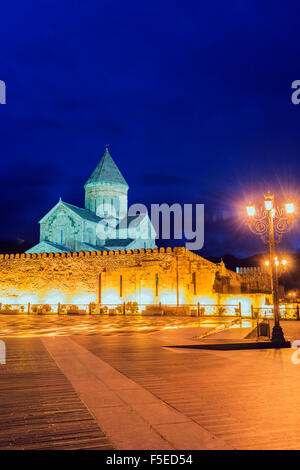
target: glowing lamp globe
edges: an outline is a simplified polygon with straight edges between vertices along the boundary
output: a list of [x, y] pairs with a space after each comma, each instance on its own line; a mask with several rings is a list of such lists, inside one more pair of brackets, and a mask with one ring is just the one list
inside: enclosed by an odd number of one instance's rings
[[289, 215], [290, 214], [294, 213], [294, 204], [292, 203], [286, 203], [285, 206], [286, 211]]
[[251, 216], [255, 216], [255, 207], [253, 205], [249, 205], [246, 207], [248, 216], [253, 217]]
[[273, 207], [273, 200], [271, 199], [265, 199], [264, 204], [265, 202], [265, 208], [267, 211], [271, 211]]

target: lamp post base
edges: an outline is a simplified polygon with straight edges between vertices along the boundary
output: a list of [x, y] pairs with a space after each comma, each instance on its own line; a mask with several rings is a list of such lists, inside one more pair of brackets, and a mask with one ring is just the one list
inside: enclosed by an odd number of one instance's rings
[[275, 325], [273, 328], [272, 332], [272, 336], [271, 341], [275, 343], [280, 343], [285, 342], [285, 340], [284, 336], [283, 331], [280, 325]]

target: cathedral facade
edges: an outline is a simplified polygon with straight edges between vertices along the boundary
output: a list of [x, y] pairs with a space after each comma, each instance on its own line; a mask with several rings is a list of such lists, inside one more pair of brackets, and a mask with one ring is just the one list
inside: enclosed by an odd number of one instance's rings
[[104, 155], [85, 185], [85, 207], [81, 208], [60, 200], [40, 221], [40, 242], [26, 252], [28, 253], [57, 253], [81, 251], [102, 251], [156, 248], [156, 233], [147, 214], [128, 216], [128, 193], [129, 187], [106, 147]]
[[215, 264], [182, 247], [168, 248], [156, 248], [156, 233], [147, 214], [133, 214], [128, 207], [127, 195], [129, 187], [106, 147], [104, 155], [85, 185], [85, 207], [81, 208], [60, 200], [40, 221], [40, 242], [25, 253], [15, 254], [0, 254], [0, 311], [10, 312], [14, 306], [17, 312], [36, 310], [39, 305], [46, 305], [55, 313], [60, 313], [60, 307], [89, 305], [89, 313], [100, 313], [100, 306], [117, 308], [122, 304], [136, 302], [139, 306], [139, 311], [148, 314], [152, 306], [163, 305], [180, 313], [179, 307], [188, 313], [197, 307], [198, 311], [213, 314], [224, 311], [247, 316], [252, 315], [254, 308], [263, 308], [271, 303], [270, 279], [267, 272], [255, 269], [246, 269], [236, 273], [227, 269], [223, 262]]

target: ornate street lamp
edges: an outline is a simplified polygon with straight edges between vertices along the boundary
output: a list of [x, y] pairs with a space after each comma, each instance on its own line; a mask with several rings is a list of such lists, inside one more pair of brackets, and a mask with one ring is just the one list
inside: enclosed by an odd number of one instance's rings
[[264, 242], [269, 245], [270, 258], [269, 261], [271, 276], [271, 281], [274, 311], [274, 325], [272, 333], [272, 341], [278, 343], [284, 342], [285, 340], [282, 329], [280, 325], [280, 317], [277, 264], [278, 264], [275, 249], [275, 244], [280, 242], [283, 234], [288, 233], [293, 227], [295, 223], [294, 210], [294, 204], [291, 202], [287, 202], [284, 207], [275, 206], [274, 201], [274, 195], [269, 192], [264, 197], [264, 206], [256, 210], [255, 206], [251, 204], [247, 205], [248, 224], [251, 231], [256, 234], [261, 236]]
[[[276, 255], [275, 257], [275, 264], [277, 268], [277, 271], [279, 275], [286, 271], [287, 266], [287, 262], [288, 263], [286, 259], [278, 259]], [[268, 258], [264, 263], [267, 269], [268, 268], [270, 267], [270, 262]]]

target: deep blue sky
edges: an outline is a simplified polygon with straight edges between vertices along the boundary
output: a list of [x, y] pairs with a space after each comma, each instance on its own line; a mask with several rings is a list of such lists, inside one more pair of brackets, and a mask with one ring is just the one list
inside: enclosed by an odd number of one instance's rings
[[[299, 43], [299, 2], [233, 1], [122, 1], [84, 0], [13, 1], [1, 3], [0, 54], [0, 78], [7, 84], [7, 105], [0, 105], [0, 134], [1, 156], [0, 189], [0, 240], [38, 240], [38, 221], [61, 197], [68, 202], [83, 206], [83, 185], [103, 154], [105, 144], [110, 142], [112, 155], [131, 187], [129, 197], [131, 202], [206, 203], [205, 255], [220, 255], [228, 252], [238, 255], [250, 254], [263, 247], [243, 229], [239, 218], [239, 209], [251, 194], [259, 196], [268, 189], [296, 194], [300, 177], [300, 106], [291, 104], [291, 82], [300, 78]], [[300, 248], [297, 229], [290, 241], [294, 250]]]

